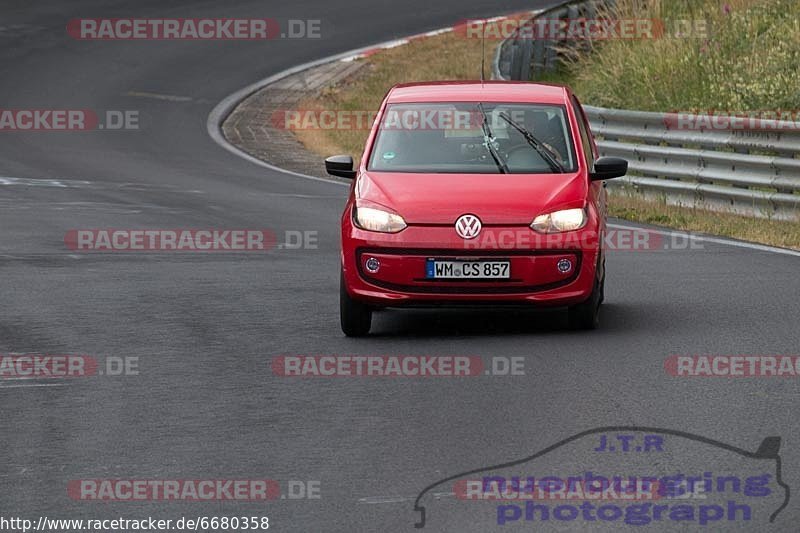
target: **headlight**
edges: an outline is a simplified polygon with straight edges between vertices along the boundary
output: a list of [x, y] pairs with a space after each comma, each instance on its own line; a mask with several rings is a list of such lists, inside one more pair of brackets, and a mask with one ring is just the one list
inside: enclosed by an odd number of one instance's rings
[[356, 226], [362, 229], [370, 231], [389, 233], [396, 233], [406, 228], [406, 224], [404, 220], [400, 215], [390, 212], [374, 208], [366, 207], [353, 207], [353, 219]]
[[583, 227], [587, 223], [587, 218], [585, 210], [581, 208], [571, 209], [558, 211], [551, 213], [537, 216], [531, 224], [530, 227], [536, 231], [543, 233], [553, 233], [577, 230]]

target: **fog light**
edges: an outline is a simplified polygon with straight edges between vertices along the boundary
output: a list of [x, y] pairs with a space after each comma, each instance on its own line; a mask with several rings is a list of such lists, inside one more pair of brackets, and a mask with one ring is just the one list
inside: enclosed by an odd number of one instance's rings
[[371, 273], [377, 273], [380, 268], [380, 263], [378, 259], [373, 257], [367, 259], [365, 265], [367, 270]]
[[568, 259], [562, 259], [557, 262], [557, 267], [560, 273], [567, 273], [571, 271], [573, 267], [572, 262]]

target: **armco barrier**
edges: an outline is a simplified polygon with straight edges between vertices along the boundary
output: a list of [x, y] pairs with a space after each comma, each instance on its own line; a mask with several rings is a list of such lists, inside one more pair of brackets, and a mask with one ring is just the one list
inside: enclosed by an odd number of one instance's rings
[[[793, 220], [800, 220], [800, 159], [794, 158], [800, 150], [800, 122], [757, 120], [757, 127], [726, 129], [682, 127], [681, 124], [715, 124], [709, 116], [620, 110], [586, 106], [586, 111], [601, 155], [622, 157], [629, 161], [630, 176], [608, 182], [611, 188], [638, 192], [650, 197], [660, 197], [668, 202], [735, 212], [754, 216]], [[538, 72], [555, 68], [560, 43], [517, 35], [513, 35], [498, 46], [493, 63], [493, 78], [509, 80], [528, 80]], [[591, 18], [596, 12], [597, 2], [572, 1], [538, 13], [536, 17], [557, 18]]]

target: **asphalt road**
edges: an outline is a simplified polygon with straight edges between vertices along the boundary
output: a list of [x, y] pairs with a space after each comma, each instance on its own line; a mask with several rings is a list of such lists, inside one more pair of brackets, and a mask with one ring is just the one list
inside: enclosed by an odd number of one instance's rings
[[[352, 340], [341, 336], [338, 323], [338, 219], [346, 190], [341, 186], [289, 176], [244, 161], [215, 144], [205, 130], [211, 108], [235, 90], [291, 66], [380, 41], [451, 24], [458, 19], [528, 9], [547, 2], [468, 0], [381, 2], [359, 0], [286, 2], [37, 1], [4, 1], [0, 21], [0, 91], [3, 108], [137, 110], [143, 119], [141, 131], [0, 133], [0, 278], [3, 286], [0, 319], [0, 353], [88, 354], [98, 358], [138, 357], [139, 375], [43, 380], [0, 380], [0, 512], [3, 516], [81, 518], [269, 515], [273, 531], [400, 531], [414, 529], [413, 500], [424, 487], [447, 476], [525, 456], [581, 431], [602, 426], [650, 426], [700, 434], [751, 451], [765, 436], [780, 436], [784, 481], [800, 489], [800, 425], [796, 415], [800, 391], [797, 378], [693, 379], [669, 377], [663, 360], [673, 354], [797, 354], [800, 344], [799, 257], [708, 242], [700, 249], [610, 254], [602, 330], [589, 333], [568, 332], [561, 313], [388, 312], [378, 315], [370, 338]], [[258, 17], [322, 19], [323, 39], [259, 42], [88, 42], [72, 40], [63, 29], [70, 18], [119, 17]], [[266, 228], [283, 237], [285, 231], [317, 231], [318, 248], [242, 254], [80, 254], [65, 248], [64, 233], [75, 228]], [[272, 375], [270, 358], [287, 354], [469, 355], [524, 358], [525, 376], [460, 379], [288, 379]], [[265, 502], [90, 502], [70, 499], [67, 482], [88, 478], [135, 479], [268, 479], [319, 481], [321, 498]], [[442, 514], [436, 515], [437, 501], [428, 502], [429, 531], [486, 531], [494, 516], [491, 508], [455, 503], [440, 487]], [[719, 449], [701, 447], [688, 453], [666, 453], [647, 464], [679, 470], [688, 454], [701, 468], [720, 469]], [[540, 470], [565, 473], [592, 467], [595, 456], [585, 447], [548, 461]], [[761, 531], [796, 531], [800, 513], [794, 499], [773, 524], [761, 528], [737, 521], [736, 527]], [[613, 525], [561, 523], [560, 530], [615, 530]], [[729, 471], [748, 468], [742, 458], [724, 463]], [[660, 532], [682, 524], [659, 522], [646, 527]]]

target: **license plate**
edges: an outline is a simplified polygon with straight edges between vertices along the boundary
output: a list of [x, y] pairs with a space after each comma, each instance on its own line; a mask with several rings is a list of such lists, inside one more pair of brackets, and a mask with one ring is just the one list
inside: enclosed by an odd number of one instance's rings
[[510, 261], [457, 261], [447, 260], [427, 259], [426, 264], [426, 279], [506, 279], [510, 278]]

